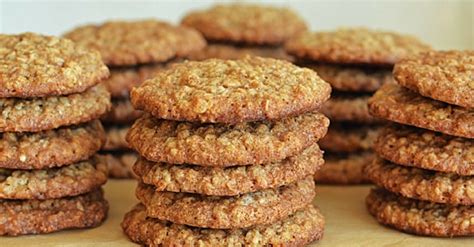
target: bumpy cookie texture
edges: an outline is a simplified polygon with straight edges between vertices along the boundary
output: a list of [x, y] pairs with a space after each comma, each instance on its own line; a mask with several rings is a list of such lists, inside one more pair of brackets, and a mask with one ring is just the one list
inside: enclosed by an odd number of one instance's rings
[[382, 122], [382, 120], [375, 118], [369, 114], [367, 103], [370, 97], [369, 95], [365, 95], [341, 93], [335, 92], [327, 102], [321, 107], [321, 112], [327, 116], [333, 121], [342, 122], [352, 122], [369, 124], [378, 123]]
[[0, 133], [0, 168], [19, 169], [42, 169], [56, 167], [74, 163], [83, 160], [87, 159], [99, 150], [105, 144], [105, 134], [102, 126], [98, 120], [94, 120], [85, 124], [34, 133], [20, 133], [10, 132]]
[[130, 127], [126, 126], [110, 126], [106, 128], [106, 133], [107, 139], [104, 146], [101, 150], [110, 151], [117, 151], [130, 150], [130, 148], [125, 138]]
[[135, 108], [149, 112], [156, 117], [166, 119], [181, 121], [188, 121], [234, 123], [267, 119], [275, 120], [288, 116], [314, 111], [329, 98], [331, 89], [330, 85], [319, 78], [315, 72], [309, 69], [300, 68], [285, 61], [268, 58], [248, 57], [238, 60], [229, 60], [211, 59], [199, 62], [193, 61], [174, 65], [169, 69], [159, 74], [153, 79], [147, 80], [140, 87], [132, 89], [131, 96], [132, 102]]
[[196, 31], [187, 27], [175, 26], [165, 22], [149, 19], [151, 20], [129, 21], [112, 21], [97, 25], [88, 25], [79, 27], [65, 34], [66, 37], [74, 41], [78, 44], [100, 52], [104, 61], [108, 65], [133, 65], [147, 63], [164, 62], [175, 57], [183, 57], [194, 51], [201, 49], [206, 45], [204, 38]]
[[108, 124], [130, 124], [143, 115], [143, 112], [134, 109], [131, 103], [128, 99], [117, 99], [112, 101], [112, 106], [110, 110], [106, 114], [102, 115], [101, 119], [103, 123]]
[[177, 164], [194, 164], [203, 166], [226, 167], [240, 165], [263, 164], [278, 161], [297, 154], [317, 141], [325, 135], [330, 121], [320, 113], [309, 113], [303, 115], [287, 118], [273, 122], [266, 121], [256, 122], [245, 122], [234, 125], [216, 124], [207, 124], [161, 120], [147, 115], [140, 119], [132, 126], [127, 136], [128, 143], [143, 156], [149, 160]]
[[325, 161], [325, 165], [314, 175], [315, 180], [317, 184], [339, 184], [343, 185], [358, 184], [366, 184], [371, 182], [364, 173], [364, 166], [372, 162], [375, 156], [372, 152], [361, 152], [363, 153], [339, 154], [331, 154], [329, 153], [324, 156]]
[[365, 166], [365, 172], [371, 181], [379, 186], [395, 193], [400, 194], [405, 197], [441, 203], [469, 205], [474, 205], [474, 176], [462, 176], [451, 173], [438, 172], [412, 167], [401, 166], [376, 157], [372, 163]]
[[237, 4], [229, 5], [218, 5], [206, 10], [192, 12], [183, 18], [182, 24], [196, 29], [203, 34], [206, 39], [217, 41], [226, 41], [257, 44], [279, 44], [284, 42], [291, 37], [307, 29], [305, 22], [295, 13], [289, 9], [265, 6]]
[[255, 56], [272, 58], [290, 61], [293, 61], [293, 57], [287, 54], [282, 47], [274, 46], [238, 46], [230, 44], [221, 44], [217, 43], [215, 44], [210, 44], [203, 49], [191, 54], [191, 55], [187, 57], [191, 60], [196, 60], [200, 61], [212, 58], [227, 59], [239, 59], [243, 58], [248, 55]]
[[318, 143], [323, 150], [333, 152], [350, 152], [363, 151], [372, 149], [373, 144], [379, 132], [380, 127], [376, 126], [359, 125], [335, 123], [330, 125], [327, 135]]
[[121, 226], [127, 236], [134, 242], [149, 246], [167, 246], [171, 245], [186, 246], [195, 246], [199, 245], [210, 246], [303, 246], [317, 240], [322, 238], [325, 223], [324, 218], [320, 212], [314, 206], [310, 205], [281, 221], [268, 225], [258, 226], [246, 229], [224, 230], [196, 228], [172, 223], [146, 217], [146, 212], [143, 205], [138, 205], [125, 215]]
[[306, 59], [321, 62], [344, 64], [362, 64], [385, 65], [393, 65], [401, 59], [410, 56], [414, 55], [420, 52], [430, 50], [429, 46], [423, 43], [416, 38], [408, 35], [404, 35], [391, 32], [372, 30], [364, 28], [343, 28], [335, 31], [321, 32], [309, 32], [296, 36], [288, 41], [285, 46], [288, 53], [302, 59]]
[[110, 95], [103, 85], [100, 84], [82, 93], [68, 95], [66, 96], [55, 96], [43, 98], [26, 99], [10, 98], [0, 98], [0, 132], [35, 132], [57, 128], [63, 126], [72, 125], [81, 123], [96, 119], [110, 108]]
[[386, 84], [380, 90], [379, 89], [369, 101], [369, 110], [371, 114], [377, 117], [400, 123], [427, 129], [451, 135], [469, 138], [474, 138], [474, 111], [427, 98], [411, 91], [396, 84]]
[[452, 104], [472, 109], [474, 108], [474, 51], [434, 51], [421, 54], [415, 57], [403, 60], [396, 64], [394, 70], [394, 75], [398, 83], [415, 91], [424, 96]]
[[315, 187], [313, 178], [307, 178], [292, 184], [274, 189], [268, 189], [233, 197], [226, 197], [206, 196], [195, 194], [167, 192], [155, 192], [153, 187], [142, 184], [137, 188], [137, 197], [146, 208], [148, 217], [157, 218], [179, 224], [204, 228], [221, 229], [230, 229], [245, 228], [257, 225], [267, 225], [286, 218], [297, 211], [302, 209], [311, 203], [315, 195]]
[[347, 92], [373, 92], [380, 88], [383, 84], [393, 82], [393, 80], [391, 68], [380, 68], [360, 66], [349, 66], [330, 64], [316, 64], [312, 65], [306, 65], [310, 68], [316, 71], [321, 78], [330, 84], [336, 90]]
[[366, 199], [366, 204], [369, 212], [382, 224], [390, 226], [398, 230], [414, 234], [439, 237], [471, 236], [474, 235], [474, 206], [459, 206], [420, 201], [401, 197], [382, 189], [373, 189]]
[[58, 168], [54, 168], [43, 170], [22, 170], [0, 169], [0, 198], [5, 199], [50, 199], [68, 196], [73, 196], [85, 193], [96, 189], [107, 181], [107, 166], [103, 160], [97, 157], [88, 160]]
[[374, 150], [382, 157], [395, 163], [407, 166], [412, 166], [432, 170], [451, 173], [455, 173], [464, 176], [470, 176], [474, 175], [474, 140], [447, 135], [437, 132], [430, 131], [407, 126], [397, 125], [394, 124], [383, 129], [374, 144]]
[[131, 178], [137, 178], [132, 168], [138, 158], [137, 154], [130, 152], [126, 152], [120, 153], [114, 152], [112, 153], [102, 153], [102, 156], [104, 156], [107, 163], [110, 178], [124, 179]]
[[8, 97], [25, 98], [63, 95], [82, 92], [98, 83], [109, 76], [109, 72], [106, 66], [102, 62], [99, 53], [79, 47], [69, 40], [48, 36], [44, 36], [31, 33], [25, 33], [17, 35], [0, 35], [0, 98]]
[[129, 94], [132, 88], [141, 84], [145, 80], [153, 77], [157, 73], [164, 69], [164, 64], [148, 64], [146, 65], [142, 65], [135, 67], [126, 67], [112, 68], [110, 77], [106, 80], [103, 83], [111, 94], [112, 98], [120, 98], [125, 99], [129, 97]]
[[98, 226], [106, 219], [109, 206], [107, 201], [104, 199], [102, 190], [97, 190], [92, 192], [74, 197], [69, 197], [57, 199], [43, 200], [0, 200], [0, 235], [5, 235], [14, 236], [30, 234], [41, 234], [54, 232], [66, 229], [83, 228], [89, 228]]
[[242, 166], [225, 168], [213, 167], [206, 167], [182, 165], [173, 165], [162, 163], [154, 163], [141, 158], [134, 166], [134, 171], [142, 180], [145, 183], [154, 185], [157, 191], [185, 192], [219, 196], [233, 196], [257, 191], [269, 188], [275, 188], [293, 183], [315, 173], [324, 163], [321, 150], [314, 144], [297, 156], [291, 157], [279, 162], [261, 165]]

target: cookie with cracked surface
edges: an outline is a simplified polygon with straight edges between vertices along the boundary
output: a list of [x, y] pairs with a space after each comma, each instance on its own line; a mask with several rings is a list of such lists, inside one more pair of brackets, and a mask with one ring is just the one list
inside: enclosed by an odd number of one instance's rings
[[240, 46], [229, 44], [222, 44], [217, 43], [213, 44], [210, 44], [203, 49], [192, 54], [187, 57], [191, 60], [195, 60], [199, 61], [208, 59], [212, 58], [227, 59], [238, 59], [243, 58], [248, 55], [255, 56], [272, 58], [290, 61], [292, 62], [295, 59], [285, 52], [285, 51], [282, 47], [274, 46]]
[[108, 202], [104, 199], [102, 190], [96, 190], [79, 196], [45, 200], [0, 200], [0, 235], [16, 236], [30, 234], [42, 234], [54, 232], [67, 229], [90, 228], [100, 225], [107, 218]]
[[399, 196], [385, 190], [379, 188], [377, 189], [372, 189], [366, 200], [366, 205], [370, 213], [382, 224], [387, 225], [401, 231], [418, 235], [441, 237], [474, 236], [474, 206], [466, 206], [443, 204], [416, 200]]
[[133, 152], [114, 152], [112, 153], [100, 153], [105, 157], [107, 164], [110, 178], [124, 179], [131, 178], [138, 178], [133, 171], [132, 167], [138, 159], [138, 155]]
[[374, 92], [384, 84], [393, 82], [393, 78], [391, 68], [378, 68], [363, 66], [351, 66], [331, 64], [311, 64], [306, 66], [316, 71], [320, 77], [331, 85], [336, 90], [347, 92], [363, 92], [367, 93]]
[[53, 129], [63, 126], [73, 125], [93, 120], [98, 118], [110, 108], [110, 95], [104, 86], [100, 84], [82, 93], [74, 94], [63, 96], [54, 96], [43, 98], [26, 99], [10, 98], [0, 98], [0, 132], [36, 132]]
[[363, 171], [365, 165], [369, 164], [375, 156], [372, 152], [363, 152], [361, 153], [339, 154], [334, 154], [328, 153], [324, 155], [325, 163], [323, 167], [314, 175], [315, 180], [317, 184], [338, 184], [342, 185], [361, 184], [367, 184], [371, 182]]
[[205, 47], [206, 42], [202, 36], [197, 31], [187, 27], [173, 25], [166, 22], [150, 19], [146, 20], [128, 21], [111, 21], [96, 25], [87, 25], [79, 27], [65, 34], [64, 36], [74, 41], [78, 44], [93, 49], [98, 50], [101, 54], [103, 61], [108, 65], [112, 65], [117, 66], [164, 62], [176, 57], [184, 57], [195, 51]]
[[331, 152], [342, 152], [344, 153], [371, 150], [374, 142], [379, 132], [380, 128], [379, 126], [356, 125], [352, 124], [334, 123], [329, 128], [326, 136], [319, 141], [321, 142], [318, 143], [323, 150]]
[[136, 109], [143, 110], [158, 118], [180, 121], [219, 123], [235, 123], [268, 119], [273, 120], [317, 110], [330, 96], [331, 88], [329, 84], [320, 79], [314, 71], [296, 66], [286, 61], [268, 58], [252, 57], [247, 57], [239, 60], [229, 60], [211, 59], [203, 61], [189, 61], [175, 65], [159, 74], [154, 78], [146, 81], [139, 87], [132, 89], [131, 96], [132, 103]]
[[398, 165], [377, 157], [371, 164], [367, 164], [364, 169], [366, 175], [373, 183], [390, 191], [409, 198], [440, 203], [468, 205], [474, 205], [474, 176], [461, 176], [456, 174], [432, 171], [413, 167], [409, 167]]
[[370, 97], [369, 95], [365, 95], [341, 93], [335, 92], [327, 102], [325, 102], [320, 111], [333, 121], [340, 122], [350, 122], [370, 124], [381, 123], [382, 121], [381, 119], [375, 118], [369, 114], [369, 112], [367, 104]]
[[130, 124], [143, 115], [142, 111], [135, 110], [131, 103], [128, 99], [116, 99], [112, 101], [112, 106], [108, 112], [102, 115], [101, 119], [103, 123], [110, 124]]
[[369, 112], [376, 117], [377, 117], [404, 124], [427, 129], [451, 135], [474, 139], [474, 111], [468, 109], [434, 100], [424, 97], [403, 87], [396, 84], [385, 84], [374, 95], [368, 102]]
[[148, 115], [141, 118], [133, 125], [127, 135], [127, 140], [131, 147], [148, 160], [176, 164], [193, 164], [202, 166], [225, 167], [241, 165], [247, 165], [264, 164], [281, 160], [297, 154], [317, 141], [325, 135], [330, 121], [320, 113], [309, 113], [302, 115], [283, 119], [273, 122], [267, 121], [239, 123], [235, 125], [217, 124], [207, 124], [173, 121], [157, 119]]
[[94, 157], [89, 160], [61, 167], [42, 170], [22, 170], [0, 169], [0, 198], [5, 199], [37, 199], [41, 200], [48, 199], [59, 198], [67, 196], [73, 196], [89, 192], [103, 185], [107, 180], [107, 166], [104, 160], [98, 157]]
[[126, 136], [129, 129], [129, 126], [107, 126], [106, 129], [106, 133], [107, 139], [104, 146], [103, 146], [102, 150], [107, 151], [125, 151], [130, 150], [130, 148], [126, 140]]
[[296, 36], [288, 41], [285, 46], [288, 53], [301, 59], [305, 59], [313, 61], [341, 64], [365, 64], [385, 66], [391, 66], [403, 58], [414, 55], [421, 52], [430, 50], [431, 48], [413, 36], [400, 34], [392, 32], [362, 28], [342, 28], [334, 31], [318, 32], [309, 32]]
[[0, 133], [0, 168], [17, 169], [41, 169], [57, 167], [78, 162], [78, 161], [85, 160], [101, 149], [105, 142], [105, 133], [99, 120], [95, 120], [84, 124], [39, 132], [33, 133], [20, 133], [10, 132]]
[[305, 22], [294, 12], [287, 8], [282, 8], [258, 5], [242, 4], [231, 4], [227, 5], [217, 5], [205, 10], [191, 12], [183, 18], [182, 24], [196, 29], [203, 34], [206, 40], [235, 42], [251, 44], [262, 44], [272, 45], [281, 44], [293, 36], [307, 29]]
[[324, 163], [321, 150], [318, 147], [316, 143], [298, 155], [278, 162], [261, 165], [242, 166], [225, 168], [215, 167], [207, 167], [184, 165], [174, 165], [162, 163], [154, 163], [141, 158], [133, 167], [136, 174], [141, 178], [144, 183], [154, 185], [157, 191], [185, 192], [219, 196], [233, 196], [257, 191], [269, 188], [275, 188], [293, 183], [315, 173]]
[[270, 224], [283, 219], [312, 203], [315, 195], [316, 195], [314, 181], [311, 177], [309, 177], [289, 185], [273, 189], [266, 189], [255, 192], [232, 197], [205, 196], [197, 194], [166, 192], [156, 192], [152, 186], [141, 184], [137, 187], [136, 195], [140, 202], [145, 205], [148, 217], [155, 218], [179, 224], [203, 228], [220, 229], [227, 229], [246, 228], [258, 225]]
[[394, 75], [399, 84], [408, 88], [424, 96], [448, 103], [471, 109], [474, 109], [474, 51], [434, 51], [421, 54], [415, 57], [405, 59], [396, 64], [394, 68]]
[[374, 149], [380, 156], [397, 164], [450, 173], [455, 173], [464, 176], [470, 176], [474, 175], [474, 140], [470, 139], [457, 137], [431, 131], [403, 125], [393, 124], [382, 129], [374, 144]]
[[69, 40], [50, 36], [45, 36], [32, 33], [21, 33], [23, 34], [12, 35], [0, 34], [0, 76], [0, 98], [26, 98], [56, 96], [83, 92], [109, 76], [109, 72], [98, 53], [80, 47]]
[[287, 218], [273, 224], [257, 226], [245, 229], [224, 230], [212, 229], [205, 229], [181, 225], [146, 217], [146, 211], [143, 205], [139, 204], [126, 214], [121, 225], [126, 235], [134, 242], [148, 246], [175, 245], [187, 245], [191, 246], [201, 244], [207, 246], [247, 246], [255, 244], [263, 246], [303, 246], [317, 240], [321, 239], [324, 231], [325, 221], [323, 216], [318, 209], [311, 204]]

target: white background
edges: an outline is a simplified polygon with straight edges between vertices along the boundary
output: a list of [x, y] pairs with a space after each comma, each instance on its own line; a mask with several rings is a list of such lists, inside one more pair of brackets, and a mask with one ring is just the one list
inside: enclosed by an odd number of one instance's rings
[[[338, 1], [258, 1], [272, 4], [289, 6], [301, 14], [307, 21], [313, 30], [326, 30], [344, 26], [363, 26], [398, 31], [404, 33], [414, 34], [438, 49], [474, 49], [474, 0], [456, 1], [429, 1], [425, 0], [403, 1], [360, 1], [340, 0]], [[0, 33], [16, 33], [30, 31], [48, 34], [59, 35], [79, 24], [100, 22], [110, 19], [156, 18], [178, 22], [185, 13], [193, 9], [205, 8], [218, 1], [82, 1], [75, 0], [71, 1], [14, 1], [0, 0]]]

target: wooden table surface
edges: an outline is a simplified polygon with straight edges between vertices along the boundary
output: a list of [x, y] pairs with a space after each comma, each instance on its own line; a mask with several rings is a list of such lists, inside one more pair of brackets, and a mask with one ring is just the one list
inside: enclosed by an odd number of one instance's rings
[[[395, 231], [380, 225], [368, 214], [365, 208], [364, 201], [370, 186], [355, 186], [351, 187], [333, 186], [318, 186], [318, 192], [315, 202], [321, 209], [326, 218], [326, 227], [323, 240], [314, 245], [319, 247], [330, 246], [427, 246], [433, 247], [442, 246], [474, 246], [474, 238], [443, 239], [413, 236]], [[30, 246], [134, 246], [121, 231], [120, 224], [123, 216], [137, 201], [134, 196], [136, 182], [129, 180], [111, 180], [105, 187], [106, 196], [110, 203], [110, 209], [109, 216], [106, 222], [98, 228], [86, 230], [71, 230], [45, 235], [14, 237], [0, 237], [0, 247], [13, 246], [17, 247]]]

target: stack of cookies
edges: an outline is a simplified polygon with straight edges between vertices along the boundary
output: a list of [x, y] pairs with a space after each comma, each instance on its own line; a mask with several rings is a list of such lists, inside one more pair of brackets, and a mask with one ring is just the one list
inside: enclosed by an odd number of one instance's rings
[[134, 170], [140, 179], [136, 194], [140, 202], [132, 211], [126, 214], [122, 226], [126, 234], [135, 242], [152, 246], [167, 245], [238, 246], [257, 245], [261, 246], [302, 245], [321, 238], [324, 226], [324, 218], [312, 204], [315, 191], [313, 175], [323, 165], [322, 152], [316, 143], [326, 132], [330, 121], [320, 113], [315, 112], [330, 96], [330, 86], [319, 78], [314, 71], [297, 67], [285, 61], [267, 58], [249, 57], [243, 59], [233, 60], [212, 59], [199, 62], [187, 62], [175, 65], [170, 69], [145, 82], [131, 93], [132, 102], [135, 107], [148, 113], [134, 123], [127, 136], [128, 143], [142, 156], [134, 166]]
[[108, 69], [102, 62], [99, 54], [80, 48], [69, 40], [29, 33], [15, 35], [0, 35], [0, 195], [0, 235], [18, 235], [48, 233], [70, 228], [84, 228], [98, 226], [107, 216], [108, 204], [100, 187], [107, 181], [107, 167], [104, 161], [94, 155], [105, 143], [105, 133], [98, 118], [110, 108], [110, 95], [103, 85], [97, 84], [110, 75]]
[[470, 236], [474, 235], [474, 86], [474, 51], [458, 51], [436, 52], [432, 51], [401, 61], [394, 67], [394, 76], [399, 84], [388, 84], [379, 89], [369, 101], [369, 111], [375, 116], [398, 123], [386, 127], [377, 138], [374, 147], [378, 157], [364, 169], [372, 181], [379, 187], [372, 190], [366, 200], [368, 210], [381, 223], [409, 233], [439, 237]]
[[204, 60], [210, 58], [233, 59], [243, 58], [248, 55], [277, 58], [291, 61], [292, 57], [285, 52], [282, 46], [284, 42], [295, 35], [304, 31], [308, 28], [302, 18], [289, 9], [259, 5], [239, 4], [231, 4], [229, 5], [218, 5], [206, 10], [192, 12], [185, 16], [182, 21], [183, 25], [195, 28], [207, 39], [210, 44], [204, 49], [198, 52], [193, 53], [189, 58], [192, 60]]
[[331, 98], [323, 107], [322, 112], [331, 119], [331, 125], [327, 135], [320, 143], [321, 148], [326, 151], [325, 156], [326, 165], [315, 176], [316, 182], [331, 184], [354, 184], [367, 183], [368, 179], [363, 175], [363, 166], [373, 160], [372, 146], [382, 121], [369, 115], [367, 102], [372, 93], [377, 90], [380, 86], [393, 81], [391, 71], [394, 63], [404, 57], [429, 49], [429, 47], [412, 37], [389, 32], [377, 31], [361, 28], [352, 28], [326, 32], [306, 33], [292, 39], [286, 44], [287, 52], [299, 58], [297, 62], [314, 70], [335, 89]]
[[77, 28], [64, 35], [68, 38], [83, 46], [100, 52], [105, 63], [110, 67], [111, 77], [104, 83], [112, 94], [112, 110], [101, 118], [106, 127], [107, 141], [101, 153], [106, 156], [110, 171], [109, 176], [116, 178], [129, 178], [134, 175], [131, 169], [137, 158], [136, 154], [131, 150], [125, 140], [125, 136], [131, 124], [143, 114], [139, 111], [134, 110], [129, 100], [129, 94], [130, 90], [163, 69], [166, 65], [201, 49], [206, 45], [204, 38], [196, 31], [185, 27], [177, 26], [155, 20], [145, 20], [141, 21], [113, 21], [104, 23], [100, 25], [88, 25]]

